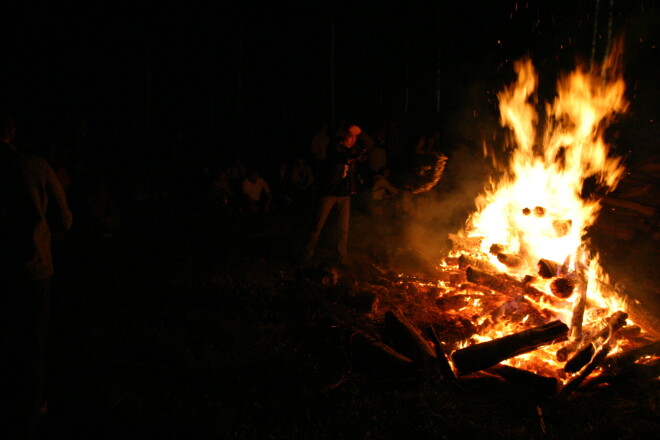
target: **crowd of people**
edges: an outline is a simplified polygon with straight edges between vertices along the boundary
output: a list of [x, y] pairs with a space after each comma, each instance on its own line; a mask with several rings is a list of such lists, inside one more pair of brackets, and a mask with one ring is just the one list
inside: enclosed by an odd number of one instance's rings
[[[3, 241], [1, 268], [3, 326], [2, 359], [8, 373], [3, 376], [6, 392], [3, 396], [3, 409], [11, 417], [2, 419], [3, 431], [17, 438], [8, 426], [19, 426], [19, 431], [33, 433], [40, 415], [48, 410], [44, 387], [50, 280], [57, 266], [56, 248], [66, 239], [84, 241], [111, 240], [116, 236], [142, 237], [174, 227], [195, 227], [195, 221], [225, 225], [230, 222], [249, 228], [258, 228], [268, 223], [276, 212], [297, 219], [300, 234], [299, 265], [306, 267], [331, 263], [348, 270], [351, 263], [348, 240], [352, 212], [359, 210], [373, 222], [373, 251], [375, 259], [385, 255], [397, 223], [411, 211], [411, 191], [405, 182], [406, 164], [417, 155], [439, 152], [439, 132], [433, 131], [411, 143], [396, 122], [370, 130], [361, 124], [345, 121], [332, 131], [327, 123], [303, 145], [291, 154], [259, 162], [250, 161], [237, 152], [227, 161], [205, 160], [203, 156], [194, 154], [183, 131], [176, 131], [161, 161], [153, 161], [150, 166], [114, 174], [112, 168], [99, 166], [86, 155], [86, 132], [77, 133], [72, 144], [65, 147], [45, 149], [36, 144], [30, 132], [17, 138], [20, 128], [10, 113], [3, 113], [0, 122], [2, 179], [0, 227]], [[320, 241], [330, 247], [329, 252], [319, 252]]]

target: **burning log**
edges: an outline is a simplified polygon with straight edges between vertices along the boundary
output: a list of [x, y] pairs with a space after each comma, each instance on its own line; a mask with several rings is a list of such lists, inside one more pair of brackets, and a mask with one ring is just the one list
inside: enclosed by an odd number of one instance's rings
[[549, 296], [529, 284], [534, 279], [526, 277], [524, 281], [520, 281], [509, 275], [502, 273], [491, 274], [469, 266], [466, 270], [466, 278], [469, 282], [490, 288], [508, 296], [520, 297], [527, 295], [538, 301], [543, 298], [551, 301]]
[[567, 299], [572, 295], [575, 288], [575, 284], [572, 280], [568, 278], [561, 277], [553, 280], [550, 285], [551, 292], [557, 297], [563, 299]]
[[452, 241], [454, 250], [460, 250], [473, 251], [476, 249], [480, 249], [483, 237], [466, 237], [455, 234], [450, 233], [448, 238]]
[[582, 336], [582, 329], [583, 317], [587, 301], [587, 278], [583, 276], [580, 281], [581, 281], [578, 286], [578, 290], [579, 296], [576, 301], [573, 308], [570, 326], [570, 333], [569, 338], [573, 341], [580, 340]]
[[498, 272], [498, 269], [488, 261], [469, 257], [463, 254], [458, 258], [458, 267], [464, 270], [469, 267], [473, 267], [486, 272], [494, 273]]
[[623, 351], [607, 358], [603, 363], [604, 368], [608, 371], [613, 371], [621, 369], [629, 365], [634, 363], [640, 359], [647, 356], [656, 357], [660, 356], [660, 341], [657, 341], [629, 349]]
[[580, 350], [570, 359], [566, 363], [564, 367], [564, 371], [568, 373], [575, 373], [579, 371], [591, 360], [595, 352], [594, 344], [590, 343]]
[[[656, 339], [660, 339], [660, 320], [656, 314], [655, 314], [640, 302], [636, 300], [631, 300], [626, 303], [626, 309], [631, 321], [638, 325], [644, 330], [652, 335]], [[620, 297], [624, 295], [618, 291], [610, 284], [598, 281], [598, 287], [603, 294], [609, 297]]]
[[506, 274], [501, 273], [495, 274], [488, 273], [486, 272], [470, 266], [466, 270], [466, 277], [469, 282], [485, 286], [503, 293], [509, 290], [520, 290], [522, 286], [522, 283], [516, 279]]
[[660, 358], [657, 358], [650, 362], [645, 364], [639, 364], [635, 363], [625, 366], [613, 373], [603, 373], [585, 382], [584, 386], [596, 386], [600, 384], [607, 383], [611, 384], [618, 381], [625, 381], [631, 379], [654, 379], [660, 376]]
[[451, 358], [455, 368], [461, 375], [481, 370], [495, 365], [502, 361], [534, 350], [544, 345], [550, 344], [565, 338], [568, 332], [568, 327], [558, 320], [543, 325], [497, 339], [463, 348], [452, 353]]
[[558, 263], [550, 260], [544, 259], [540, 259], [537, 264], [538, 268], [538, 275], [546, 279], [552, 278], [558, 276], [560, 272], [561, 265]]
[[498, 253], [497, 256], [498, 261], [510, 268], [515, 268], [520, 266], [524, 260], [520, 255], [502, 253]]
[[580, 385], [594, 370], [605, 358], [609, 353], [612, 348], [608, 345], [603, 345], [598, 351], [591, 359], [591, 360], [582, 370], [579, 375], [567, 383], [562, 389], [558, 395], [559, 398], [565, 399], [576, 389], [580, 386]]
[[[610, 335], [616, 332], [624, 326], [628, 317], [627, 313], [621, 311], [617, 311], [608, 318], [606, 325], [602, 328], [591, 338], [587, 341], [574, 340], [557, 351], [556, 356], [558, 361], [563, 362], [567, 360], [570, 354], [576, 351], [580, 352], [592, 345], [591, 342], [600, 338], [605, 339]], [[580, 369], [573, 371], [565, 370], [568, 372], [574, 372]]]

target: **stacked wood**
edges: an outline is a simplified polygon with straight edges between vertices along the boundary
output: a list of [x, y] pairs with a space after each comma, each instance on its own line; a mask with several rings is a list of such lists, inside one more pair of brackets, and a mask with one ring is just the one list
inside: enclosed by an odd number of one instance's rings
[[592, 342], [587, 344], [577, 352], [572, 358], [567, 361], [564, 367], [564, 371], [568, 373], [575, 373], [581, 370], [592, 358], [595, 352], [595, 348]]
[[611, 372], [622, 369], [632, 364], [645, 357], [660, 357], [660, 341], [655, 341], [636, 347], [627, 349], [608, 357], [603, 363], [604, 369]]
[[466, 278], [469, 282], [489, 288], [509, 297], [522, 297], [526, 295], [537, 301], [543, 299], [551, 303], [555, 302], [551, 297], [540, 290], [530, 285], [534, 278], [526, 278], [525, 281], [521, 281], [507, 274], [501, 273], [491, 273], [479, 270], [469, 266], [466, 270]]
[[466, 279], [470, 282], [488, 287], [501, 293], [509, 295], [519, 293], [523, 290], [523, 286], [520, 281], [513, 277], [503, 273], [490, 273], [471, 266], [466, 268]]
[[457, 251], [463, 250], [468, 251], [473, 251], [480, 248], [484, 237], [467, 237], [456, 234], [449, 233], [448, 235], [453, 244], [453, 249]]
[[493, 273], [499, 271], [494, 265], [487, 261], [482, 259], [473, 258], [464, 254], [462, 254], [458, 259], [458, 268], [464, 270], [471, 267], [487, 272]]
[[535, 350], [539, 347], [565, 339], [569, 328], [559, 320], [497, 339], [474, 345], [454, 351], [451, 356], [454, 367], [459, 375], [467, 374], [494, 366], [504, 360]]
[[537, 264], [538, 268], [538, 275], [543, 278], [548, 279], [553, 278], [559, 275], [561, 270], [562, 265], [558, 263], [551, 260], [544, 259], [540, 259]]
[[570, 327], [570, 340], [580, 340], [582, 337], [582, 331], [583, 317], [587, 301], [587, 281], [586, 277], [582, 277], [578, 286], [578, 297], [574, 304], [572, 312]]
[[[561, 362], [567, 361], [570, 355], [575, 352], [580, 352], [584, 350], [589, 351], [592, 343], [598, 339], [606, 339], [624, 326], [628, 317], [627, 313], [621, 311], [617, 311], [608, 318], [605, 325], [592, 336], [584, 340], [574, 340], [558, 350], [556, 354], [557, 360]], [[568, 372], [577, 372], [586, 362], [579, 366], [580, 359], [572, 361], [570, 365], [567, 364], [568, 369], [564, 368]], [[580, 367], [577, 370], [569, 371], [578, 366]], [[589, 355], [588, 361], [592, 355]], [[590, 353], [593, 354], [593, 349]]]
[[[660, 339], [660, 318], [638, 301], [631, 300], [626, 302], [626, 311], [631, 321], [638, 325], [656, 339]], [[622, 293], [615, 289], [611, 284], [598, 281], [598, 287], [605, 297], [621, 297]]]
[[499, 262], [505, 265], [510, 268], [514, 268], [518, 267], [523, 263], [523, 259], [520, 255], [505, 253], [497, 253], [497, 258]]
[[597, 376], [585, 381], [584, 386], [597, 386], [604, 383], [611, 383], [626, 381], [631, 379], [640, 380], [649, 379], [654, 380], [660, 376], [660, 358], [656, 358], [646, 363], [634, 363], [626, 365], [619, 369], [613, 372], [605, 371]]
[[562, 389], [558, 395], [559, 398], [568, 398], [571, 393], [577, 389], [580, 385], [600, 364], [610, 352], [611, 348], [607, 343], [601, 347], [594, 355], [589, 362], [576, 377], [569, 381]]

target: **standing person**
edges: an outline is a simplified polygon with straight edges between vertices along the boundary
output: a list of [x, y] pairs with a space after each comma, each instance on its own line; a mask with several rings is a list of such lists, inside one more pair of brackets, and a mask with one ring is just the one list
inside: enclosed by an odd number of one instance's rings
[[54, 273], [53, 258], [51, 247], [51, 232], [71, 229], [72, 217], [64, 191], [55, 172], [46, 160], [36, 155], [19, 152], [13, 144], [16, 132], [15, 122], [10, 115], [2, 114], [0, 118], [0, 243], [0, 321], [2, 328], [0, 360], [3, 365], [2, 371], [1, 420], [2, 438], [35, 438], [39, 413], [45, 410], [44, 386], [46, 366], [46, 347], [50, 307], [50, 282]]
[[348, 240], [350, 217], [350, 204], [351, 196], [357, 192], [356, 168], [358, 160], [364, 160], [364, 153], [355, 145], [358, 137], [362, 131], [359, 126], [352, 124], [346, 124], [340, 131], [338, 137], [327, 150], [326, 165], [319, 179], [318, 187], [319, 203], [318, 210], [304, 250], [303, 264], [310, 264], [314, 257], [321, 233], [331, 212], [336, 210], [336, 251], [338, 255], [339, 264], [344, 267], [350, 263], [348, 252]]

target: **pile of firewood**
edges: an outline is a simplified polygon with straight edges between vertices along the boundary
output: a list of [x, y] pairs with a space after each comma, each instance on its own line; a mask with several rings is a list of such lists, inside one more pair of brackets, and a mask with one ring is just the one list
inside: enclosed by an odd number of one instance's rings
[[[426, 265], [426, 272], [407, 277], [391, 270], [376, 266], [359, 274], [335, 274], [318, 283], [310, 282], [308, 286], [310, 295], [318, 300], [322, 313], [336, 326], [345, 329], [349, 337], [347, 341], [353, 351], [370, 351], [381, 362], [409, 366], [423, 366], [425, 371], [432, 370], [440, 380], [462, 381], [495, 377], [502, 382], [522, 385], [546, 396], [569, 397], [580, 385], [608, 383], [627, 378], [654, 378], [660, 374], [660, 344], [656, 317], [646, 315], [643, 308], [612, 312], [601, 327], [581, 329], [581, 320], [566, 324], [553, 318], [549, 312], [535, 309], [524, 297], [546, 296], [527, 282], [493, 270], [489, 263], [463, 255], [458, 258], [447, 259], [443, 268]], [[460, 349], [461, 343], [482, 330], [474, 321], [454, 312], [471, 300], [471, 292], [483, 302], [490, 315], [483, 325], [509, 314], [522, 312], [529, 317], [524, 328], [500, 338], [481, 343], [473, 343]], [[506, 360], [551, 344], [559, 344], [556, 359], [564, 364], [562, 373], [552, 377], [501, 364]], [[611, 354], [614, 338], [625, 338], [624, 350]], [[628, 321], [652, 327], [650, 332]], [[438, 287], [437, 280], [444, 281], [443, 287]], [[539, 264], [539, 271], [543, 273], [544, 265]], [[473, 243], [463, 243], [471, 248]]]

